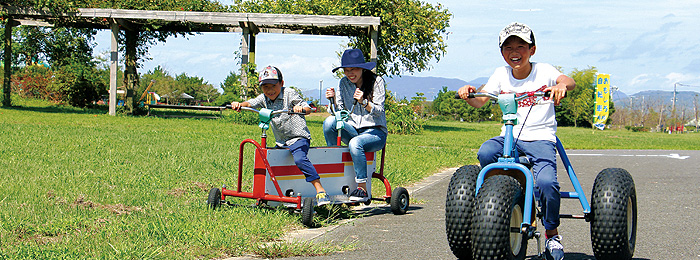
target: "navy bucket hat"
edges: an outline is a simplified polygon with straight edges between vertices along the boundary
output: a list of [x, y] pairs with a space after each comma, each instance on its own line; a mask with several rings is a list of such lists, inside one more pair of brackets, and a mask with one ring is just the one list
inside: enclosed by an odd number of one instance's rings
[[349, 49], [345, 50], [341, 58], [341, 66], [335, 68], [331, 71], [334, 72], [341, 68], [345, 68], [354, 67], [361, 68], [369, 70], [373, 69], [376, 65], [376, 62], [365, 62], [363, 52], [359, 49]]

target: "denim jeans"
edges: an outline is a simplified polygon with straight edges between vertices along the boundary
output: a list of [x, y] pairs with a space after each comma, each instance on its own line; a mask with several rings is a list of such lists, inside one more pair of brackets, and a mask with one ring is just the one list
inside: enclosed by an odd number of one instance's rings
[[315, 168], [308, 158], [307, 156], [310, 146], [310, 139], [301, 138], [294, 143], [288, 147], [293, 157], [294, 161], [296, 165], [302, 172], [306, 176], [305, 181], [310, 182], [321, 178]]
[[[377, 127], [356, 129], [345, 121], [344, 127], [341, 133], [342, 142], [348, 144], [356, 176], [355, 178], [357, 183], [364, 183], [368, 181], [366, 152], [375, 152], [381, 150], [386, 143], [387, 134]], [[323, 129], [327, 146], [332, 146], [337, 144], [338, 131], [336, 129], [336, 120], [334, 116], [330, 116], [324, 120]]]
[[[560, 222], [559, 214], [561, 197], [560, 190], [560, 186], [557, 179], [556, 158], [556, 143], [544, 140], [534, 141], [526, 141], [518, 140], [516, 146], [519, 154], [527, 156], [533, 164], [532, 171], [535, 181], [535, 189], [539, 191], [539, 200], [544, 212], [543, 223], [546, 230], [551, 230], [555, 229], [559, 226]], [[478, 159], [482, 167], [497, 161], [503, 153], [504, 136], [499, 136], [488, 140], [482, 144], [477, 154]]]

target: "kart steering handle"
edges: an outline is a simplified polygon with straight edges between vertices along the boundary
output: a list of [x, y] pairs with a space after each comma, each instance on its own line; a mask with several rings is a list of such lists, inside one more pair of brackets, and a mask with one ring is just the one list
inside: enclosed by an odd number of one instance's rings
[[[304, 113], [295, 112], [291, 112], [287, 109], [284, 109], [282, 110], [276, 110], [272, 112], [271, 111], [271, 115], [281, 114], [284, 113], [290, 114], [307, 115]], [[260, 113], [260, 110], [255, 109], [250, 107], [245, 107], [241, 106], [240, 109], [243, 110], [251, 111], [253, 112]], [[225, 106], [227, 110], [228, 109], [232, 109], [232, 106], [229, 104]], [[312, 108], [312, 112], [316, 112], [316, 108]]]
[[[535, 92], [528, 92], [515, 98], [516, 101], [520, 101], [526, 98], [534, 96], [536, 97], [540, 97], [549, 96], [551, 93], [551, 91], [541, 92], [543, 91], [539, 91]], [[498, 100], [498, 95], [490, 94], [492, 93], [486, 93], [480, 92], [478, 93], [470, 93], [468, 94], [468, 98], [482, 97], [487, 97], [491, 99], [492, 100]], [[455, 95], [455, 99], [461, 99], [461, 98], [457, 92]]]

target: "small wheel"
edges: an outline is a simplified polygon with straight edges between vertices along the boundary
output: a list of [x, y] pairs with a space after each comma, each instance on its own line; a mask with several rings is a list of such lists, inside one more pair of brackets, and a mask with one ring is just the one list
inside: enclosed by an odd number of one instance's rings
[[396, 215], [402, 215], [406, 213], [408, 209], [409, 205], [409, 193], [404, 187], [398, 187], [393, 190], [391, 199], [390, 204], [392, 212]]
[[212, 188], [209, 193], [208, 197], [207, 202], [208, 207], [214, 210], [216, 210], [221, 204], [221, 192], [219, 188]]
[[448, 188], [445, 206], [445, 219], [447, 238], [451, 250], [456, 257], [460, 259], [472, 259], [471, 234], [469, 228], [475, 197], [476, 181], [481, 168], [477, 165], [466, 165], [459, 168], [452, 176]]
[[303, 198], [301, 211], [302, 219], [302, 224], [303, 224], [308, 227], [313, 227], [314, 203], [313, 198], [309, 197], [305, 198]]
[[481, 187], [480, 191], [475, 200], [470, 228], [472, 237], [473, 254], [475, 259], [524, 259], [527, 251], [527, 234], [520, 232], [520, 225], [523, 219], [524, 195], [520, 183], [511, 176], [501, 175], [496, 175], [486, 179]]
[[634, 252], [636, 241], [637, 215], [637, 206], [635, 185], [631, 175], [626, 170], [619, 168], [608, 168], [601, 171], [596, 178], [594, 184], [592, 194], [591, 211], [592, 217], [590, 227], [591, 238], [593, 250], [595, 257], [600, 260], [613, 259], [632, 259]]

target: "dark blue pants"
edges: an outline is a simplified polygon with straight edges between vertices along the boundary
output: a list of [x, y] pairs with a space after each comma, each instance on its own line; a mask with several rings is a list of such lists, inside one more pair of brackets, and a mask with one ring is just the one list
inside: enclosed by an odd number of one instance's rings
[[[539, 191], [539, 201], [544, 211], [543, 224], [546, 230], [554, 230], [559, 226], [560, 222], [559, 214], [561, 197], [560, 190], [560, 186], [557, 179], [556, 158], [556, 143], [544, 140], [536, 141], [526, 141], [518, 140], [516, 146], [519, 154], [527, 156], [533, 164], [532, 171], [535, 181], [535, 189]], [[488, 140], [482, 144], [478, 152], [477, 156], [482, 167], [497, 161], [503, 152], [504, 136], [499, 136]]]
[[310, 146], [310, 139], [301, 138], [294, 143], [288, 147], [294, 159], [296, 165], [302, 172], [306, 177], [306, 181], [310, 182], [314, 180], [321, 179], [313, 165], [310, 161], [307, 156]]

